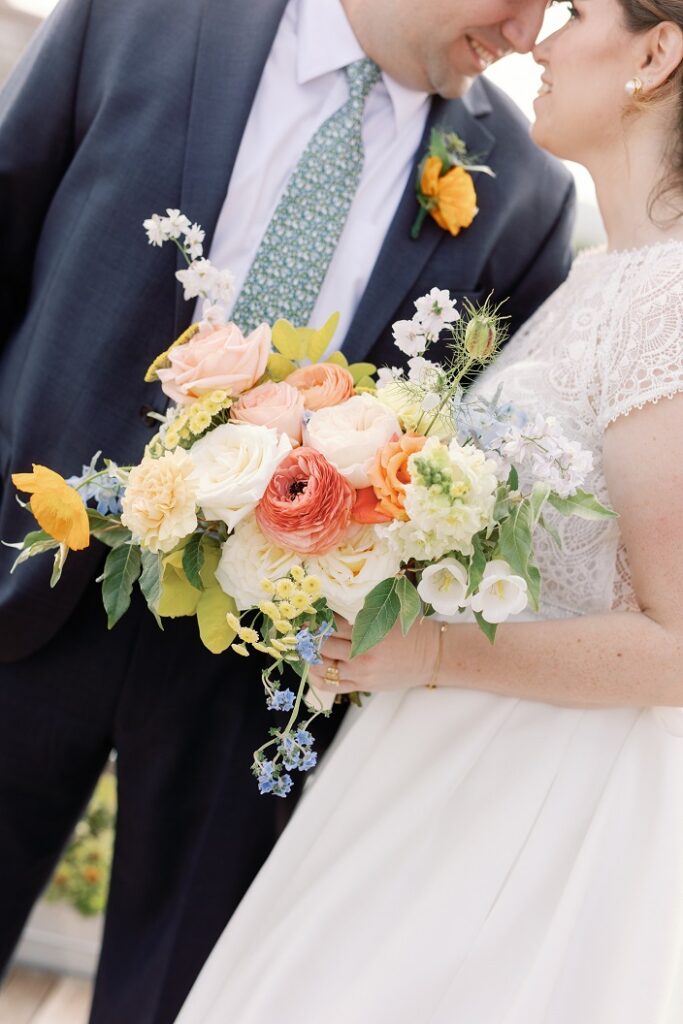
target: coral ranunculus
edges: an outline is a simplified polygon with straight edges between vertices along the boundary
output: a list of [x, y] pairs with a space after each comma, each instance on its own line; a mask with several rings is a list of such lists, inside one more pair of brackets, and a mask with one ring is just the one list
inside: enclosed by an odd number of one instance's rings
[[65, 481], [62, 476], [46, 467], [34, 464], [32, 473], [13, 473], [12, 480], [17, 489], [30, 494], [31, 512], [41, 528], [55, 540], [73, 550], [81, 550], [88, 547], [90, 538], [89, 521], [85, 505], [79, 493]]
[[348, 528], [355, 499], [355, 490], [333, 466], [316, 450], [305, 446], [293, 451], [279, 463], [255, 512], [257, 522], [263, 533], [281, 547], [303, 554], [323, 553], [329, 551], [339, 543]]
[[434, 199], [436, 204], [429, 212], [438, 225], [449, 232], [454, 236], [458, 235], [461, 229], [469, 227], [477, 213], [477, 198], [472, 176], [461, 166], [455, 166], [442, 175], [443, 162], [437, 157], [430, 156], [425, 162], [421, 179], [420, 187], [424, 195]]
[[271, 330], [265, 323], [261, 325], [246, 338], [234, 323], [219, 326], [203, 328], [184, 344], [172, 348], [167, 352], [169, 366], [156, 371], [165, 395], [181, 404], [188, 404], [210, 392], [219, 389], [234, 397], [253, 387], [265, 371], [270, 350]]
[[306, 409], [316, 411], [322, 408], [338, 405], [354, 395], [354, 382], [351, 373], [345, 368], [333, 363], [320, 363], [302, 367], [296, 370], [287, 377], [287, 383], [300, 391], [303, 396]]
[[391, 441], [378, 453], [370, 474], [371, 483], [378, 500], [377, 511], [384, 514], [387, 518], [408, 521], [408, 516], [404, 508], [405, 487], [410, 481], [410, 474], [408, 468], [408, 460], [412, 454], [421, 451], [428, 438], [411, 434], [405, 434], [395, 441]]

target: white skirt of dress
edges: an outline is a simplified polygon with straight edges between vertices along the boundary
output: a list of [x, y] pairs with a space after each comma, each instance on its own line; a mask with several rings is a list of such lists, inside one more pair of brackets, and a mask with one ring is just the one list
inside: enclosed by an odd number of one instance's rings
[[683, 1020], [683, 745], [676, 713], [635, 709], [573, 709], [455, 689], [419, 690], [377, 695], [350, 716], [280, 840], [216, 946], [177, 1020], [178, 1024], [681, 1024]]

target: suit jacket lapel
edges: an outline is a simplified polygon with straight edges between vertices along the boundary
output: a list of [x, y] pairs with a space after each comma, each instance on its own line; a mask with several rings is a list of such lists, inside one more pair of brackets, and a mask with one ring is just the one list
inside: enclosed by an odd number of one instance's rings
[[[452, 261], [448, 275], [457, 280], [459, 267], [476, 258], [465, 232], [453, 240], [429, 216], [425, 221], [418, 240], [410, 238], [410, 232], [418, 211], [415, 190], [415, 173], [411, 175], [343, 345], [343, 351], [350, 361], [362, 360], [373, 347], [394, 311], [408, 294], [438, 245], [448, 239], [452, 248]], [[490, 111], [490, 104], [482, 88], [475, 82], [470, 91], [463, 99], [448, 101], [437, 98], [433, 100], [422, 140], [415, 161], [416, 168], [427, 149], [432, 128], [441, 127], [457, 133], [467, 145], [469, 153], [481, 163], [485, 163], [495, 144], [495, 139], [479, 119]]]
[[[223, 204], [242, 137], [261, 75], [288, 0], [259, 0], [257, 17], [252, 4], [225, 0], [205, 0], [200, 27], [189, 119], [180, 208], [192, 221], [198, 222], [211, 236]], [[182, 289], [178, 288], [176, 304], [176, 332], [180, 333], [187, 325], [192, 312], [192, 304], [183, 300]], [[178, 268], [185, 265], [179, 253]]]

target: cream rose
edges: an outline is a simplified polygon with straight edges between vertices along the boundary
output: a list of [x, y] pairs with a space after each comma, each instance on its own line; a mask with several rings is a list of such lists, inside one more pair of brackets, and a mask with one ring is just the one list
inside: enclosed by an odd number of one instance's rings
[[322, 592], [331, 609], [353, 623], [361, 609], [367, 596], [376, 585], [395, 574], [400, 566], [400, 559], [386, 540], [380, 537], [374, 526], [352, 525], [342, 544], [328, 553], [306, 560], [307, 571], [320, 579]]
[[421, 401], [421, 393], [407, 381], [393, 380], [377, 390], [376, 399], [397, 416], [404, 430], [420, 435], [430, 428], [430, 435], [447, 441], [455, 435], [455, 428], [450, 416], [443, 413], [439, 415], [436, 422], [431, 426], [434, 416], [434, 411], [425, 411]]
[[378, 451], [401, 432], [397, 417], [371, 395], [363, 394], [351, 398], [339, 405], [325, 408], [314, 413], [305, 429], [306, 443], [323, 454], [326, 458], [353, 487], [358, 489], [370, 486], [370, 473]]
[[197, 474], [197, 498], [206, 518], [225, 522], [231, 531], [254, 508], [263, 495], [277, 465], [293, 449], [287, 434], [278, 435], [275, 429], [249, 424], [223, 424], [208, 433], [195, 444], [189, 453]]
[[179, 448], [156, 459], [146, 456], [140, 464], [131, 470], [127, 486], [122, 499], [122, 510], [121, 523], [131, 531], [135, 542], [155, 553], [171, 551], [179, 541], [197, 528], [197, 482], [191, 458], [184, 449]]
[[277, 546], [262, 533], [254, 517], [250, 516], [238, 523], [234, 533], [223, 545], [220, 561], [215, 574], [221, 588], [234, 599], [240, 611], [257, 606], [266, 596], [259, 585], [263, 579], [276, 580], [287, 575], [292, 567], [301, 564], [301, 559], [297, 554]]
[[252, 387], [264, 373], [271, 348], [271, 331], [267, 324], [262, 324], [246, 338], [234, 323], [225, 325], [204, 327], [188, 342], [170, 350], [168, 356], [170, 366], [156, 371], [164, 392], [173, 400], [181, 404], [188, 404], [205, 394], [217, 389], [224, 390], [231, 396], [236, 396]]
[[301, 444], [305, 405], [301, 392], [286, 382], [267, 381], [243, 395], [231, 408], [230, 417], [234, 422], [255, 424], [273, 428], [288, 435], [293, 445]]

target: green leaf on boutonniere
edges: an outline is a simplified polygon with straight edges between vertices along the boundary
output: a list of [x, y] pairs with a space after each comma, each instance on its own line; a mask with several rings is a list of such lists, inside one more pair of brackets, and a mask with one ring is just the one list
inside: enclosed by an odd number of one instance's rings
[[200, 533], [193, 533], [183, 550], [182, 564], [185, 575], [192, 586], [201, 591], [204, 589], [200, 573], [204, 563], [204, 548], [202, 542], [204, 536]]
[[397, 578], [391, 578], [381, 582], [367, 595], [363, 607], [357, 617], [353, 628], [351, 658], [365, 653], [381, 641], [394, 626], [400, 614], [401, 606], [397, 590]]
[[573, 496], [564, 499], [555, 494], [550, 494], [547, 501], [559, 512], [566, 517], [572, 515], [589, 520], [596, 520], [617, 518], [618, 514], [600, 503], [595, 496], [579, 489]]
[[400, 607], [399, 618], [402, 632], [405, 637], [421, 612], [422, 604], [420, 597], [417, 590], [410, 580], [404, 576], [398, 578], [396, 585], [396, 591], [399, 601]]
[[141, 572], [141, 557], [139, 548], [132, 545], [126, 545], [111, 550], [105, 562], [104, 571], [100, 578], [103, 582], [102, 591], [104, 605], [108, 618], [108, 629], [112, 628], [129, 608], [132, 589]]

